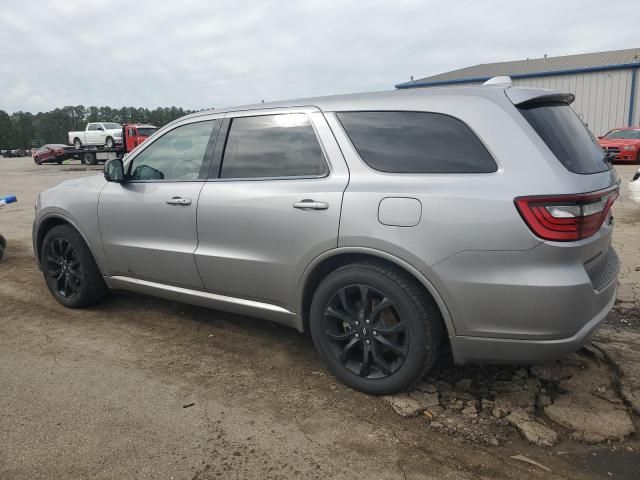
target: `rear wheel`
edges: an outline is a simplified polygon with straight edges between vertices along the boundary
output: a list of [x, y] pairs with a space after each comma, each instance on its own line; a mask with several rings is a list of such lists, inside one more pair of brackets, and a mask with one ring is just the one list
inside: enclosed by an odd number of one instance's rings
[[381, 264], [364, 263], [344, 266], [329, 274], [321, 283], [314, 295], [310, 311], [310, 330], [315, 347], [328, 369], [343, 382], [354, 389], [371, 394], [387, 394], [406, 389], [423, 377], [436, 360], [441, 346], [443, 333], [441, 316], [433, 302], [411, 277], [400, 271]]
[[82, 143], [79, 138], [75, 138], [73, 143], [75, 148], [78, 149], [80, 149], [82, 147]]
[[91, 152], [85, 152], [82, 157], [82, 163], [86, 165], [93, 165], [97, 164], [97, 161], [96, 154]]
[[45, 235], [41, 252], [41, 266], [47, 286], [56, 300], [63, 305], [70, 308], [80, 308], [92, 305], [105, 298], [108, 293], [108, 289], [88, 247], [79, 233], [69, 225], [61, 225], [53, 228]]

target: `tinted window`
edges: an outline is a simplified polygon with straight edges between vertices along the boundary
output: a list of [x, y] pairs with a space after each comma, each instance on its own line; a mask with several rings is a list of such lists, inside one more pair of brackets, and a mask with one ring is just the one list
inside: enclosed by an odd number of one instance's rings
[[138, 135], [141, 136], [150, 136], [157, 130], [156, 128], [140, 127], [138, 129]]
[[354, 146], [365, 163], [374, 169], [385, 172], [402, 173], [487, 173], [497, 171], [497, 166], [489, 153], [477, 137], [463, 122], [447, 115], [418, 112], [344, 112], [337, 115]]
[[213, 129], [219, 127], [220, 120], [212, 120], [203, 122], [194, 123], [175, 128], [157, 139], [133, 159], [130, 178], [134, 180], [191, 180], [202, 178], [201, 170], [205, 161], [205, 153]]
[[221, 178], [248, 178], [304, 176], [318, 176], [327, 172], [322, 151], [308, 117], [304, 114], [284, 114], [236, 118], [232, 121], [224, 153], [221, 174]]
[[580, 174], [591, 174], [605, 171], [610, 168], [605, 159], [605, 155], [595, 139], [575, 113], [567, 104], [553, 104], [533, 105], [529, 107], [518, 107], [521, 113], [558, 159], [569, 171]]

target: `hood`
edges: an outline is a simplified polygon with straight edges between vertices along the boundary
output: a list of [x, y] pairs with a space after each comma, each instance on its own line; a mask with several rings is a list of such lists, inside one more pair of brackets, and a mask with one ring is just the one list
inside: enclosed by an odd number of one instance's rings
[[598, 140], [599, 144], [610, 145], [640, 145], [640, 139], [607, 139], [603, 138]]
[[84, 189], [92, 189], [101, 188], [105, 185], [106, 181], [103, 176], [104, 175], [98, 173], [94, 175], [65, 180], [51, 187], [43, 192], [66, 190]]

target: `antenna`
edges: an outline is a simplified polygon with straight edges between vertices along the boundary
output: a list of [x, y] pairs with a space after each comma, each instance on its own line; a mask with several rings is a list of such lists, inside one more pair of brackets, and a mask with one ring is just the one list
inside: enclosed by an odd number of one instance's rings
[[510, 76], [497, 76], [491, 78], [483, 83], [483, 86], [501, 86], [507, 88], [513, 86], [512, 80]]

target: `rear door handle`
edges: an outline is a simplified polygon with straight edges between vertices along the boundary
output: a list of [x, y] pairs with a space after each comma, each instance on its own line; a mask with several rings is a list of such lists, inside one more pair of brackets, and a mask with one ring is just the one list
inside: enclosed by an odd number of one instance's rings
[[306, 199], [299, 202], [293, 203], [293, 207], [297, 209], [310, 210], [324, 210], [328, 209], [329, 205], [327, 202], [320, 202], [308, 199]]
[[166, 203], [170, 205], [185, 206], [191, 205], [192, 201], [192, 200], [188, 198], [176, 197], [171, 197], [173, 198], [166, 200]]

